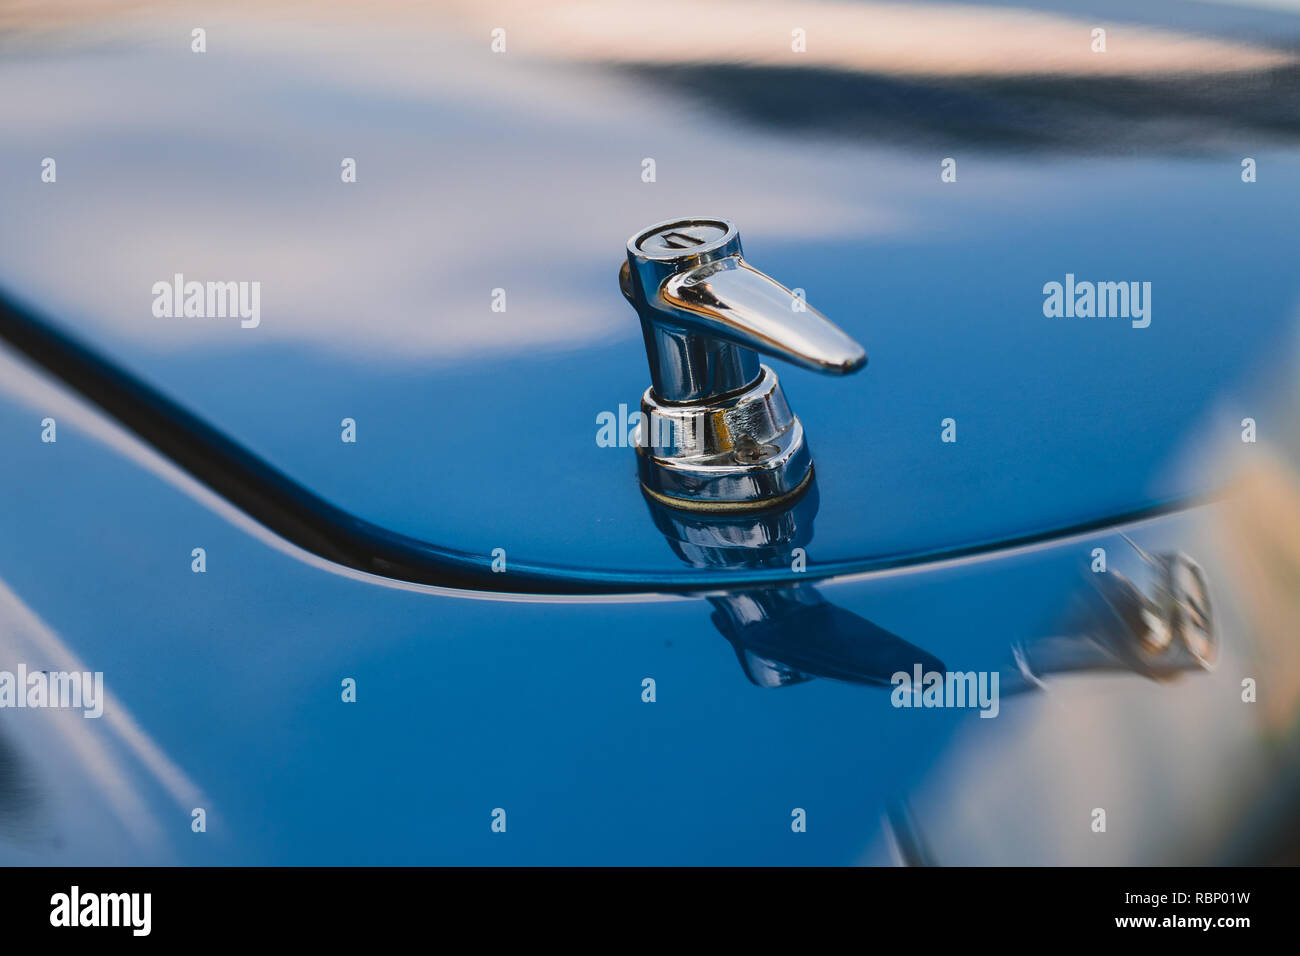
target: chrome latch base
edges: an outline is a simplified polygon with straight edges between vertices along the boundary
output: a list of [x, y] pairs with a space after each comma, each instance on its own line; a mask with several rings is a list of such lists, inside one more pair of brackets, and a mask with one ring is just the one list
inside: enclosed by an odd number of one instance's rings
[[754, 510], [787, 503], [806, 489], [812, 478], [812, 459], [800, 421], [790, 410], [775, 372], [761, 364], [759, 376], [748, 386], [724, 396], [711, 396], [707, 404], [663, 402], [652, 387], [646, 390], [641, 403], [642, 416], [637, 444], [640, 479], [645, 491], [656, 500], [676, 508], [703, 510]]

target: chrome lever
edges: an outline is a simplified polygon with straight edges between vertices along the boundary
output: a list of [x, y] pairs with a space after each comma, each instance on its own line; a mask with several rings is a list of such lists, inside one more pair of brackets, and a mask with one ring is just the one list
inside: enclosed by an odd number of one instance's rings
[[763, 507], [801, 492], [812, 478], [812, 463], [800, 422], [790, 411], [774, 371], [758, 361], [759, 352], [828, 374], [848, 374], [867, 363], [862, 347], [794, 293], [744, 261], [738, 231], [729, 221], [714, 219], [678, 219], [657, 224], [630, 238], [620, 276], [621, 289], [641, 319], [652, 384], [642, 399], [642, 436], [638, 449], [642, 484], [652, 496], [673, 506], [722, 510]]

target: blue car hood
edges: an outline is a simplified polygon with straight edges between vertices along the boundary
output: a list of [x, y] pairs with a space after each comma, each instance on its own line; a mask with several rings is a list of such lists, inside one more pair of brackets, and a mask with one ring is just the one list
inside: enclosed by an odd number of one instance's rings
[[[1178, 505], [1217, 486], [1207, 457], [1235, 438], [1293, 325], [1298, 285], [1290, 260], [1300, 228], [1295, 118], [1278, 120], [1254, 76], [1294, 85], [1294, 57], [1253, 34], [1246, 13], [1203, 41], [1223, 57], [1190, 64], [1245, 97], [1232, 115], [1219, 112], [1201, 74], [1181, 84], [1176, 70], [1118, 70], [1123, 89], [1065, 70], [1058, 75], [936, 77], [854, 63], [610, 62], [572, 52], [493, 55], [467, 24], [442, 24], [397, 49], [357, 42], [344, 70], [335, 37], [321, 35], [292, 53], [243, 23], [210, 31], [221, 55], [193, 56], [168, 21], [95, 51], [25, 58], [20, 47], [0, 65], [0, 166], [23, 172], [0, 199], [0, 285], [103, 360], [194, 415], [249, 454], [347, 515], [450, 554], [548, 569], [576, 580], [670, 581], [714, 573], [688, 563], [639, 489], [629, 432], [648, 377], [637, 319], [618, 293], [616, 274], [629, 233], [672, 215], [723, 215], [743, 229], [747, 256], [866, 345], [870, 367], [846, 380], [780, 368], [787, 395], [806, 427], [816, 463], [816, 499], [801, 536], [811, 572], [882, 566], [1063, 533]], [[183, 281], [258, 281], [257, 320], [156, 315], [157, 286]], [[1133, 282], [1148, 290], [1145, 318], [1051, 315], [1050, 283]], [[68, 110], [31, 114], [20, 91], [56, 75]], [[898, 85], [932, 91], [933, 115], [904, 114], [889, 104]], [[1187, 122], [1174, 134], [1145, 114], [1143, 102], [1182, 103]], [[34, 160], [57, 159], [57, 183], [41, 182]], [[1242, 156], [1258, 163], [1258, 181], [1243, 182]]]

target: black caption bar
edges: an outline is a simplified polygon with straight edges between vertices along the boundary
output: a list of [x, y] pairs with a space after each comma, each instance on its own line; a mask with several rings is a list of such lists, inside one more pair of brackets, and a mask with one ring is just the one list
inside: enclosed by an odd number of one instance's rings
[[1234, 869], [998, 869], [660, 870], [187, 869], [0, 869], [0, 911], [7, 940], [39, 938], [87, 943], [102, 941], [316, 941], [335, 946], [348, 940], [400, 942], [414, 933], [465, 931], [493, 940], [512, 930], [577, 939], [623, 928], [627, 934], [669, 941], [706, 927], [742, 943], [756, 932], [769, 943], [773, 934], [807, 935], [833, 929], [876, 940], [1074, 940], [1100, 937], [1182, 941], [1194, 936], [1230, 943], [1258, 930], [1275, 933], [1292, 925], [1294, 870], [1287, 868]]

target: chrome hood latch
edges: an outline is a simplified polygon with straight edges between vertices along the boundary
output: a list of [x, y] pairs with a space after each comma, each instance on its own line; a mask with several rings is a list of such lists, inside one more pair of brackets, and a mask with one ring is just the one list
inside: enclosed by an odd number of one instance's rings
[[652, 381], [641, 401], [642, 421], [637, 446], [641, 484], [652, 497], [673, 507], [724, 510], [766, 507], [801, 493], [812, 480], [812, 461], [801, 424], [787, 404], [775, 372], [758, 361], [758, 352], [835, 376], [853, 372], [867, 364], [864, 348], [792, 292], [743, 260], [739, 232], [729, 221], [714, 219], [681, 219], [660, 223], [634, 235], [627, 244], [627, 260], [620, 269], [620, 288], [640, 316]]

